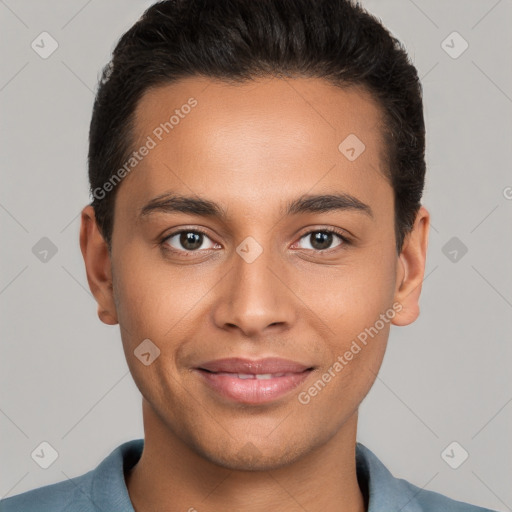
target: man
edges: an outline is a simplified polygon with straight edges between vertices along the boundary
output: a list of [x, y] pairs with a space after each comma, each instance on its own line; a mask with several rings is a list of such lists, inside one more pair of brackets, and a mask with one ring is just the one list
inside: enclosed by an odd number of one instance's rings
[[358, 408], [374, 382], [383, 359], [391, 325], [406, 326], [417, 318], [428, 240], [429, 212], [420, 204], [425, 174], [425, 135], [420, 82], [401, 45], [363, 8], [345, 0], [177, 0], [155, 3], [119, 41], [96, 96], [90, 134], [89, 174], [93, 203], [83, 209], [80, 239], [89, 285], [97, 301], [99, 318], [106, 324], [119, 324], [128, 366], [143, 397], [144, 439], [123, 443], [94, 470], [72, 480], [37, 489], [1, 502], [1, 511], [263, 511], [354, 512], [485, 511], [394, 478], [370, 450], [356, 441]]

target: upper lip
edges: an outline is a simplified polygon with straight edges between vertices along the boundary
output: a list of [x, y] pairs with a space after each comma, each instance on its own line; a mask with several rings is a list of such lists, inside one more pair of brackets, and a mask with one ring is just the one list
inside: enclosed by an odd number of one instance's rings
[[201, 364], [198, 368], [212, 372], [223, 372], [231, 373], [254, 374], [300, 373], [313, 367], [304, 365], [294, 361], [280, 358], [269, 357], [256, 360], [241, 358], [226, 358], [209, 361]]

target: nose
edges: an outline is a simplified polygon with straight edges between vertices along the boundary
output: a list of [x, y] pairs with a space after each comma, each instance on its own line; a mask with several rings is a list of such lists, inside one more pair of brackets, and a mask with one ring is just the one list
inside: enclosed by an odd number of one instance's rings
[[255, 337], [269, 330], [285, 330], [290, 328], [296, 317], [296, 309], [294, 305], [294, 296], [287, 285], [285, 262], [279, 260], [279, 255], [272, 255], [270, 251], [264, 250], [255, 260], [245, 259], [237, 253], [233, 253], [233, 263], [231, 268], [225, 276], [217, 290], [218, 296], [213, 309], [213, 318], [216, 325], [220, 328], [226, 330], [238, 330], [248, 337]]

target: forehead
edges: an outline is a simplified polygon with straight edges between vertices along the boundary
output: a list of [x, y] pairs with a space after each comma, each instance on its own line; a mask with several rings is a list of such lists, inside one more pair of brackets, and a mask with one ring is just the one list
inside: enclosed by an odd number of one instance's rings
[[369, 201], [386, 182], [382, 168], [383, 143], [381, 139], [381, 110], [371, 95], [361, 88], [338, 88], [321, 79], [298, 78], [294, 79], [270, 78], [236, 84], [199, 77], [191, 77], [148, 90], [137, 104], [134, 127], [135, 149], [148, 144], [153, 147], [126, 178], [131, 198], [137, 202], [176, 188], [183, 193], [212, 197], [229, 202], [234, 192], [248, 204], [252, 202], [261, 203], [262, 198], [273, 199], [287, 192], [290, 196], [302, 193], [318, 185], [325, 191], [336, 186], [360, 193]]

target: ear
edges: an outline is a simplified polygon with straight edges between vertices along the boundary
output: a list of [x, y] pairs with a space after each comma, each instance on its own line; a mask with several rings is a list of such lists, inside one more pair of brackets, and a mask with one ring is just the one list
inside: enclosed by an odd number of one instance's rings
[[87, 277], [90, 289], [94, 296], [98, 304], [98, 316], [103, 323], [110, 325], [114, 325], [118, 323], [113, 291], [110, 254], [109, 253], [107, 244], [98, 228], [93, 207], [90, 204], [81, 211], [80, 245], [85, 264]]
[[418, 212], [412, 229], [405, 238], [402, 250], [397, 261], [397, 280], [395, 292], [395, 301], [401, 304], [402, 309], [398, 311], [392, 321], [393, 324], [401, 326], [409, 325], [417, 319], [419, 315], [419, 301], [425, 269], [426, 256], [430, 223], [430, 214], [422, 205]]

